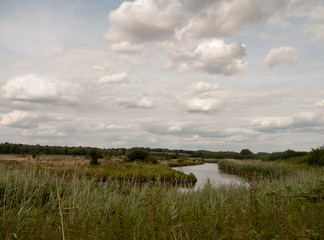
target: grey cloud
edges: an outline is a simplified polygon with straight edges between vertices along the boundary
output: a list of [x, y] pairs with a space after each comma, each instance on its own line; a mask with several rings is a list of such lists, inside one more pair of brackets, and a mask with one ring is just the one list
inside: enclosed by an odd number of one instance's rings
[[222, 0], [212, 1], [206, 0], [202, 1], [198, 0], [188, 0], [186, 3], [187, 9], [189, 9], [194, 15], [182, 32], [186, 35], [192, 36], [198, 39], [205, 38], [220, 38], [232, 36], [236, 32], [249, 25], [263, 21], [270, 17], [272, 13], [286, 6], [288, 2], [287, 0], [274, 0], [270, 1], [266, 0], [234, 0], [228, 1]]
[[308, 131], [312, 131], [317, 132], [319, 127], [323, 130], [324, 119], [324, 115], [322, 114], [311, 112], [304, 112], [302, 113], [297, 113], [290, 116], [273, 117], [265, 118], [261, 120], [254, 120], [251, 125], [251, 128], [257, 131], [264, 132], [269, 132], [290, 131], [299, 132]]
[[211, 6], [213, 4], [217, 4], [215, 3], [222, 1], [220, 0], [186, 0], [184, 6], [186, 10], [192, 13], [196, 13]]
[[27, 129], [34, 128], [38, 127], [40, 122], [48, 121], [48, 117], [42, 114], [40, 114], [24, 111], [12, 111], [12, 112], [5, 114], [4, 113], [1, 117], [0, 125], [2, 125], [14, 128], [18, 128]]
[[154, 102], [154, 101], [146, 97], [143, 97], [143, 98], [139, 100], [131, 99], [120, 99], [116, 101], [120, 104], [119, 105], [126, 107], [124, 108], [136, 108], [151, 109], [155, 107]]
[[304, 26], [304, 33], [309, 34], [312, 36], [312, 41], [316, 42], [323, 43], [324, 39], [324, 23], [320, 24], [316, 24], [312, 23], [314, 24], [308, 24]]
[[[185, 140], [185, 141], [196, 140], [207, 142], [208, 141], [212, 141], [216, 142], [221, 140], [225, 142], [230, 139], [232, 140], [236, 139], [238, 141], [243, 138], [244, 139], [259, 135], [258, 131], [247, 129], [243, 126], [230, 126], [230, 124], [224, 125], [224, 122], [220, 120], [216, 120], [212, 122], [207, 120], [203, 118], [199, 118], [199, 120], [191, 121], [163, 121], [156, 119], [146, 120], [141, 123], [141, 127], [146, 131], [154, 135], [158, 138], [160, 136], [170, 136]], [[170, 131], [170, 127], [176, 127], [177, 131]]]
[[304, 34], [309, 35], [310, 35], [312, 41], [315, 42], [322, 43], [324, 40], [324, 35], [323, 33], [324, 29], [324, 6], [322, 2], [318, 0], [300, 1], [302, 0], [292, 0], [289, 6], [289, 9], [288, 16], [300, 18], [305, 18], [309, 21], [308, 22], [302, 26], [303, 32]]
[[266, 58], [264, 60], [270, 69], [272, 69], [275, 67], [285, 63], [297, 63], [298, 61], [298, 50], [290, 46], [281, 46], [283, 47], [271, 49], [268, 54]]
[[280, 15], [276, 15], [268, 19], [267, 23], [271, 26], [276, 27], [282, 30], [283, 30], [290, 26], [291, 24], [290, 22], [285, 19], [281, 16]]
[[133, 53], [137, 53], [141, 52], [144, 48], [145, 47], [141, 44], [133, 44], [129, 42], [125, 41], [120, 42], [114, 43], [110, 45], [110, 49], [117, 52], [129, 54]]

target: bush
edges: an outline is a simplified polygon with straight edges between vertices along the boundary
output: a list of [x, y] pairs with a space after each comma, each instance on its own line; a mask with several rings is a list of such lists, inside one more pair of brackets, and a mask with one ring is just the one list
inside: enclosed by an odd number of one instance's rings
[[307, 160], [307, 162], [311, 165], [315, 165], [324, 166], [324, 146], [320, 147], [316, 149], [312, 149], [312, 151], [309, 156]]
[[240, 152], [241, 155], [253, 155], [253, 152], [248, 149], [242, 149]]
[[147, 159], [150, 155], [150, 153], [144, 149], [142, 148], [133, 148], [127, 153], [127, 157], [131, 162], [133, 161], [140, 160], [138, 161], [143, 161]]
[[100, 164], [98, 160], [100, 158], [102, 158], [102, 156], [97, 150], [93, 149], [92, 151], [91, 149], [90, 155], [91, 159], [90, 164], [93, 165], [98, 165]]

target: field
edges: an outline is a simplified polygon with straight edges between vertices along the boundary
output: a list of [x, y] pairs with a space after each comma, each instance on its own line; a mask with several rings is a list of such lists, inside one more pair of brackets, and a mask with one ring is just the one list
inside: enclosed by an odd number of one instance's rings
[[[227, 161], [219, 162], [221, 167], [241, 175], [245, 173], [250, 182], [249, 187], [233, 185], [215, 187], [209, 184], [199, 191], [179, 191], [177, 186], [165, 184], [157, 177], [134, 183], [135, 174], [133, 178], [115, 176], [103, 179], [102, 172], [122, 172], [127, 166], [115, 159], [103, 159], [101, 165], [92, 167], [88, 165], [89, 159], [81, 157], [45, 156], [41, 157], [2, 155], [0, 159], [0, 206], [1, 210], [0, 231], [0, 239], [324, 239], [324, 167], [314, 167], [304, 164], [281, 162], [270, 163], [259, 161]], [[148, 173], [154, 172], [155, 176], [164, 171], [166, 166], [155, 166], [162, 169], [155, 172], [143, 163], [141, 167]]]

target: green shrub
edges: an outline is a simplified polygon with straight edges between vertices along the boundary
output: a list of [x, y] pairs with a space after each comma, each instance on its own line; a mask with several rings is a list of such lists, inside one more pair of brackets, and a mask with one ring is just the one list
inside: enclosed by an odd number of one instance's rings
[[254, 153], [248, 149], [242, 149], [240, 152], [241, 155], [251, 155]]
[[102, 156], [96, 149], [92, 149], [94, 150], [91, 150], [90, 155], [91, 159], [90, 164], [93, 165], [98, 165], [100, 164], [98, 160], [98, 159], [103, 157]]
[[312, 151], [309, 156], [307, 160], [307, 162], [311, 165], [315, 165], [324, 166], [324, 146], [320, 147], [316, 149], [312, 149]]
[[133, 161], [140, 160], [138, 161], [143, 161], [147, 159], [150, 155], [150, 153], [144, 149], [142, 148], [133, 148], [127, 153], [127, 157], [131, 162]]

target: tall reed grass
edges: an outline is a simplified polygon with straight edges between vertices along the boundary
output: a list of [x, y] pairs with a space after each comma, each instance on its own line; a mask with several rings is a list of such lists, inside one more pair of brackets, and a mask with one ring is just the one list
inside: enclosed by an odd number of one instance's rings
[[[129, 181], [121, 181], [110, 179], [104, 182], [99, 182], [95, 176], [91, 177], [79, 175], [79, 169], [75, 168], [72, 176], [63, 173], [56, 178], [52, 171], [37, 167], [5, 162], [0, 162], [0, 207], [1, 211], [0, 228], [0, 239], [63, 239], [63, 231], [66, 239], [247, 239], [324, 239], [324, 202], [321, 198], [284, 197], [290, 193], [296, 191], [306, 191], [321, 194], [323, 190], [323, 169], [303, 170], [271, 180], [266, 178], [260, 179], [252, 178], [250, 187], [233, 185], [214, 186], [208, 183], [205, 187], [197, 191], [190, 190], [184, 192], [175, 187], [164, 187], [162, 183], [152, 184], [147, 183], [137, 186]], [[61, 215], [59, 202], [61, 206]]]

